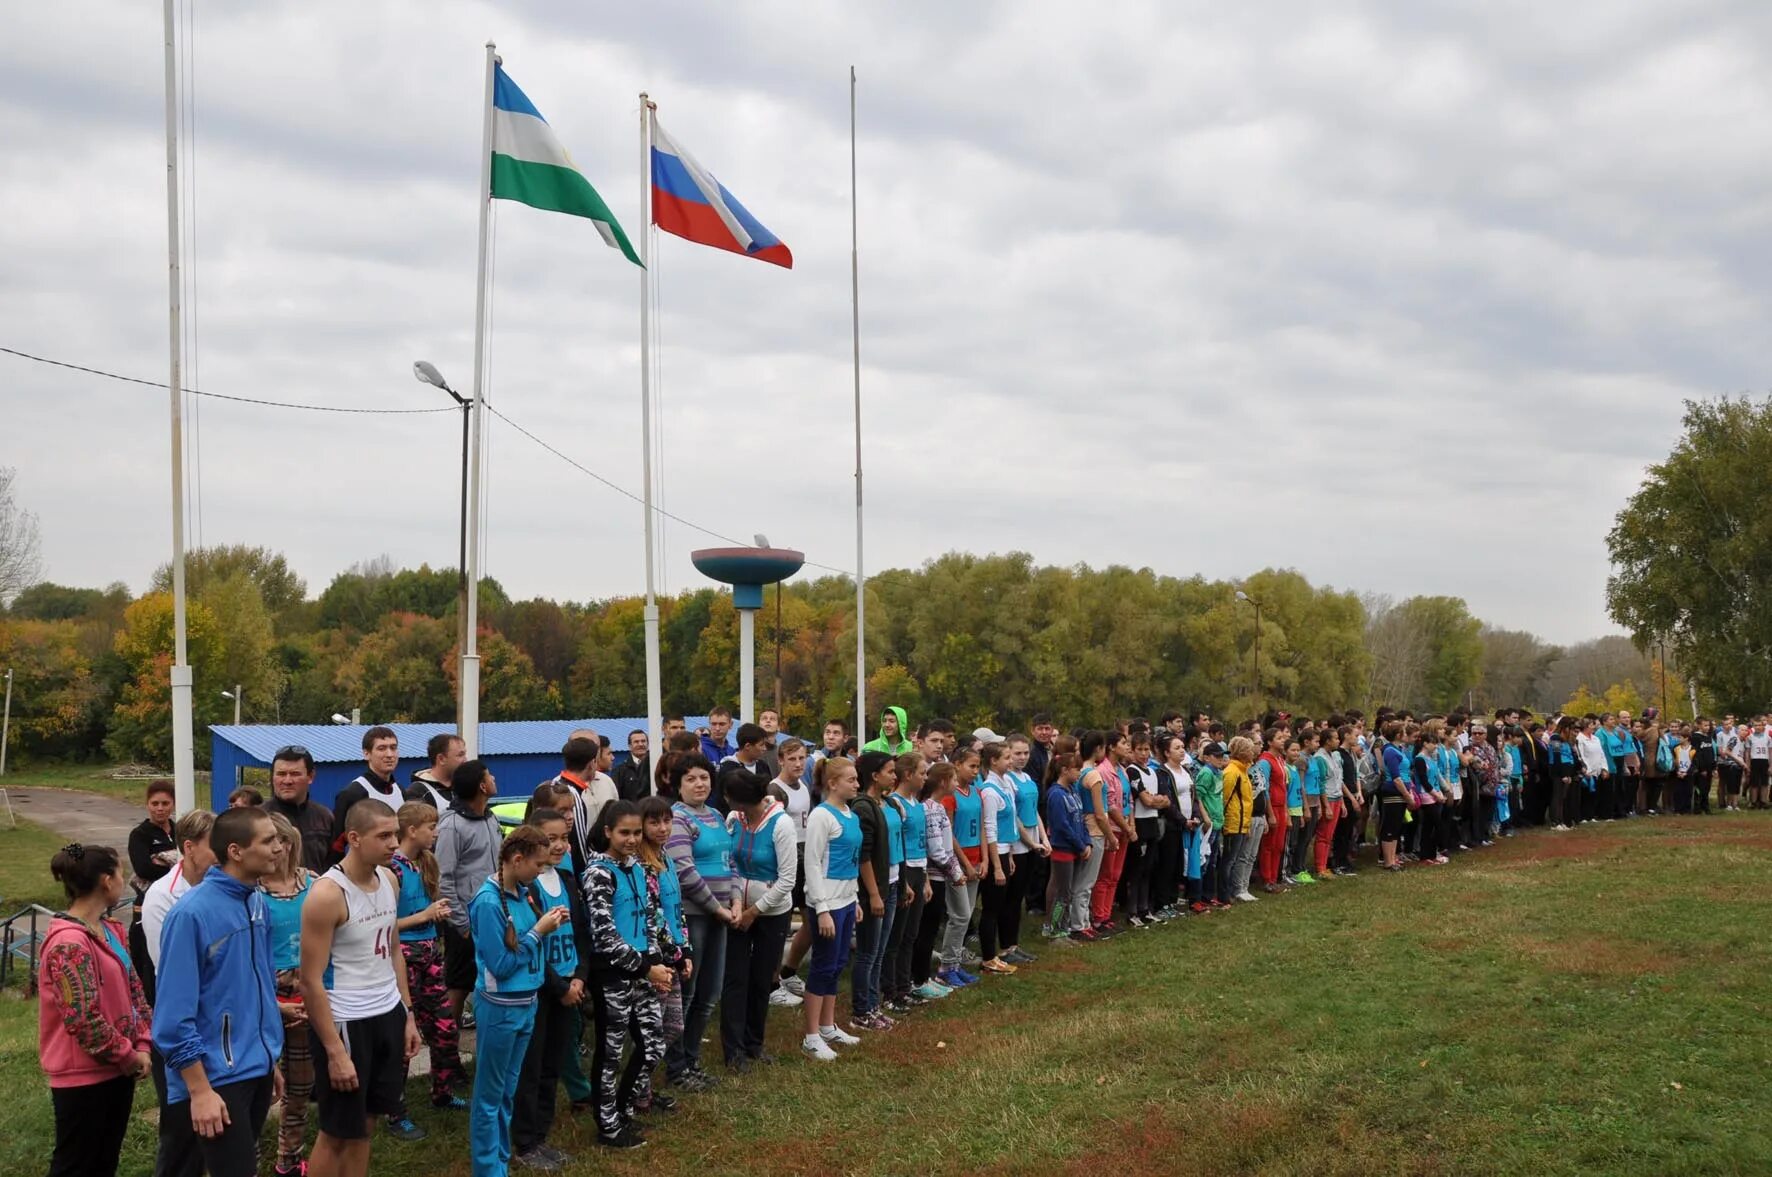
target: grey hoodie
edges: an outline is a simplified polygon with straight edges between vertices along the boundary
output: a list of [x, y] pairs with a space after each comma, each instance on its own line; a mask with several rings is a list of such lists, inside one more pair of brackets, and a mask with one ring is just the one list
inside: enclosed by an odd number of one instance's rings
[[484, 882], [496, 872], [503, 835], [499, 823], [489, 810], [482, 816], [462, 808], [458, 801], [439, 817], [435, 852], [440, 868], [439, 896], [450, 904], [449, 923], [464, 936], [470, 933], [469, 904]]

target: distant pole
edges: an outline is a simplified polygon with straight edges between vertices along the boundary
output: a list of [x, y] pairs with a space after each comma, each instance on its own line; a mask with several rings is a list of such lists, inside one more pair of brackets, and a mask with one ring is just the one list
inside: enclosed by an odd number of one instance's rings
[[775, 665], [774, 707], [779, 721], [783, 703], [782, 669], [782, 586], [779, 580], [776, 585]]
[[643, 607], [643, 629], [646, 689], [648, 746], [654, 756], [663, 755], [660, 611], [656, 595], [656, 577], [651, 385], [651, 179], [651, 131], [654, 106], [646, 92], [639, 93], [640, 138], [640, 297], [643, 511], [645, 576], [645, 597]]
[[1254, 671], [1253, 678], [1257, 703], [1257, 717], [1261, 715], [1263, 709], [1260, 704], [1260, 649], [1262, 629], [1261, 618], [1261, 604], [1257, 601], [1253, 602], [1255, 610], [1256, 624], [1253, 650], [1254, 656]]
[[1664, 638], [1657, 638], [1660, 687], [1660, 701], [1662, 717], [1662, 721], [1665, 725], [1668, 715], [1667, 686], [1667, 672], [1665, 646]]
[[9, 738], [10, 704], [13, 680], [13, 671], [9, 667], [5, 673], [5, 699], [3, 716], [0, 716], [0, 776], [4, 776], [5, 772], [7, 749]]
[[[446, 389], [460, 404], [462, 411], [462, 435], [458, 581], [458, 650], [467, 650], [468, 586], [467, 568], [470, 437], [470, 424], [473, 402], [456, 394], [452, 389]], [[462, 701], [465, 696], [458, 688], [457, 713], [457, 726], [460, 733], [465, 718]]]
[[852, 274], [852, 338], [855, 448], [856, 560], [856, 707], [857, 719], [856, 738], [859, 745], [867, 740], [867, 725], [865, 650], [865, 579], [863, 545], [863, 490], [860, 351], [859, 346], [859, 283], [856, 142], [856, 71], [850, 66]]
[[174, 659], [170, 671], [170, 693], [176, 810], [181, 814], [196, 808], [193, 726], [193, 679], [187, 651], [182, 423], [180, 221], [177, 133], [179, 111], [174, 0], [163, 0], [166, 138], [166, 168], [168, 239], [169, 378], [173, 554], [171, 564], [174, 619]]
[[[466, 560], [466, 608], [458, 678], [459, 698], [459, 729], [469, 759], [478, 757], [479, 656], [477, 650], [477, 603], [480, 508], [484, 440], [483, 413], [470, 412], [470, 503]], [[487, 290], [494, 79], [498, 59], [493, 41], [485, 44], [483, 111], [483, 136], [478, 193], [479, 237], [473, 384], [471, 400], [475, 409], [483, 405], [484, 391]]]
[[749, 723], [754, 721], [755, 635], [755, 608], [742, 608], [738, 610], [740, 626], [740, 723]]
[[242, 715], [243, 685], [236, 684], [233, 697], [234, 705], [234, 723], [236, 727], [241, 725]]

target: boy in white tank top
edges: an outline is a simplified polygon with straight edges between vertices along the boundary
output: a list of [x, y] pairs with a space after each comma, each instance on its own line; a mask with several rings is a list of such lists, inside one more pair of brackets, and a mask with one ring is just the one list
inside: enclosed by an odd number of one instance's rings
[[381, 805], [358, 805], [347, 815], [345, 857], [315, 883], [302, 913], [301, 972], [315, 1067], [315, 1098], [319, 1131], [309, 1164], [310, 1177], [365, 1177], [369, 1170], [371, 1115], [401, 1116], [407, 1064], [421, 1044], [408, 993], [404, 955], [396, 928], [398, 885], [388, 866], [398, 845], [396, 815]]

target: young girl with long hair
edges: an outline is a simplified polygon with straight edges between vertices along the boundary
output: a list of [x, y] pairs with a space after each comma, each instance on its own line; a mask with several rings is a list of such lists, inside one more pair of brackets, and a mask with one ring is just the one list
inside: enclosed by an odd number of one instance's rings
[[[1097, 771], [1096, 766], [1104, 754], [1109, 734], [1101, 731], [1088, 731], [1079, 740], [1078, 754], [1082, 771], [1076, 787], [1092, 852], [1080, 858], [1073, 872], [1073, 891], [1069, 908], [1071, 931], [1077, 933], [1076, 939], [1093, 940], [1100, 934], [1093, 917], [1092, 897], [1105, 857], [1115, 846], [1119, 837], [1118, 827], [1109, 814], [1106, 774]], [[1055, 752], [1053, 763], [1063, 754]]]
[[1012, 788], [1004, 777], [1010, 759], [1007, 744], [989, 743], [980, 750], [982, 773], [980, 791], [984, 872], [980, 883], [978, 928], [982, 971], [1003, 975], [1014, 974], [1016, 966], [1001, 959], [999, 940], [1003, 908], [1007, 898], [1008, 876], [1016, 867], [1009, 852], [1012, 844], [1018, 841]]
[[[589, 973], [588, 917], [578, 880], [560, 868], [570, 851], [573, 828], [572, 811], [531, 805], [521, 828], [540, 831], [548, 841], [548, 862], [534, 879], [533, 890], [544, 913], [560, 910], [567, 912], [567, 921], [543, 939], [543, 976], [537, 998], [534, 1028], [524, 1057], [512, 1125], [512, 1147], [519, 1161], [529, 1168], [559, 1167], [572, 1157], [546, 1143], [554, 1123], [558, 1089], [569, 1057], [575, 1059], [582, 1029], [578, 1011], [588, 995]], [[569, 804], [576, 798], [568, 796], [556, 798]]]
[[150, 1073], [150, 1010], [127, 948], [127, 930], [107, 914], [128, 891], [115, 849], [72, 843], [53, 855], [49, 868], [68, 898], [66, 909], [52, 919], [40, 948], [38, 1058], [49, 1080], [55, 1137], [48, 1171], [51, 1177], [114, 1177], [130, 1121], [137, 1080]]
[[[599, 1145], [615, 1149], [632, 1149], [646, 1143], [635, 1122], [648, 1079], [665, 1051], [659, 995], [670, 989], [673, 974], [659, 950], [659, 914], [652, 906], [646, 870], [638, 856], [646, 839], [641, 811], [632, 801], [618, 800], [604, 805], [592, 830], [587, 864], [582, 875], [586, 912], [589, 972], [596, 991], [595, 1013], [597, 1034], [592, 1073]], [[631, 1053], [624, 1071], [621, 1057], [631, 1044]], [[654, 1109], [660, 1106], [661, 1095], [651, 1097]]]
[[[662, 796], [653, 795], [641, 798], [637, 805], [642, 822], [643, 836], [637, 854], [645, 873], [651, 913], [661, 961], [671, 973], [669, 987], [656, 990], [665, 1052], [684, 1030], [683, 981], [695, 973], [678, 875], [666, 851], [674, 820], [671, 802]], [[675, 1099], [656, 1090], [652, 1070], [641, 1077], [640, 1088], [634, 1098], [637, 1113], [674, 1113], [678, 1106]], [[587, 1106], [594, 1107], [594, 1098]]]
[[928, 826], [921, 794], [926, 778], [923, 754], [914, 751], [901, 754], [898, 758], [895, 790], [885, 798], [887, 817], [897, 828], [902, 861], [899, 880], [899, 908], [887, 943], [881, 981], [885, 1008], [899, 1013], [931, 1000], [930, 996], [916, 992], [915, 967], [915, 947], [921, 931], [926, 904], [933, 897], [928, 868]]
[[1031, 757], [1031, 743], [1025, 735], [1016, 732], [1009, 737], [1010, 763], [1005, 778], [1013, 793], [1017, 840], [1009, 845], [1014, 868], [1009, 874], [1009, 884], [999, 922], [1000, 957], [1013, 966], [1033, 963], [1037, 958], [1019, 945], [1025, 907], [1037, 906], [1044, 910], [1044, 890], [1051, 845], [1041, 816], [1042, 789], [1025, 770]]
[[443, 956], [437, 927], [449, 916], [450, 905], [439, 896], [440, 866], [433, 852], [437, 832], [438, 812], [427, 803], [406, 803], [396, 814], [400, 845], [391, 864], [399, 884], [397, 923], [406, 963], [414, 1018], [430, 1052], [432, 1106], [442, 1109], [463, 1110], [468, 1104], [454, 1090], [468, 1078], [459, 1055], [459, 1026], [449, 1015]]
[[302, 837], [292, 822], [279, 812], [269, 814], [281, 850], [273, 872], [261, 879], [260, 888], [266, 899], [266, 910], [270, 925], [277, 998], [285, 1032], [283, 1053], [278, 1063], [284, 1080], [274, 1172], [280, 1177], [290, 1177], [305, 1172], [304, 1151], [314, 1079], [314, 1071], [305, 1005], [302, 1001], [299, 965], [302, 911], [315, 875], [302, 865]]
[[949, 885], [946, 896], [946, 920], [941, 943], [941, 968], [936, 978], [950, 988], [976, 983], [979, 978], [963, 969], [965, 936], [978, 898], [980, 880], [984, 873], [985, 859], [982, 817], [982, 798], [974, 785], [980, 762], [978, 752], [971, 750], [956, 751], [950, 762], [955, 770], [952, 787], [940, 801], [951, 822], [956, 861], [962, 872], [962, 879]]
[[948, 887], [964, 883], [965, 875], [953, 841], [951, 818], [943, 803], [952, 792], [958, 774], [950, 762], [938, 762], [929, 766], [918, 794], [924, 818], [929, 897], [924, 906], [912, 948], [911, 974], [917, 996], [940, 1000], [953, 990], [938, 977], [934, 959], [937, 940], [947, 923]]
[[861, 823], [848, 806], [858, 792], [857, 766], [845, 758], [832, 757], [819, 761], [816, 786], [823, 798], [808, 820], [805, 854], [808, 904], [816, 914], [817, 930], [806, 987], [803, 1053], [822, 1062], [836, 1059], [832, 1045], [858, 1046], [860, 1039], [837, 1028], [834, 1017], [837, 982], [848, 959], [852, 934], [859, 913], [857, 900], [862, 836]]
[[1157, 923], [1154, 884], [1163, 831], [1163, 818], [1171, 801], [1160, 793], [1155, 764], [1152, 759], [1153, 746], [1148, 733], [1141, 731], [1130, 739], [1131, 756], [1123, 767], [1133, 803], [1132, 819], [1138, 836], [1128, 853], [1129, 871], [1126, 888], [1126, 906], [1131, 926], [1141, 928]]
[[1045, 802], [1045, 828], [1051, 840], [1050, 869], [1046, 901], [1047, 917], [1042, 933], [1049, 939], [1060, 940], [1066, 943], [1083, 938], [1083, 933], [1076, 929], [1072, 914], [1078, 865], [1094, 855], [1094, 848], [1084, 822], [1081, 802], [1075, 786], [1081, 771], [1081, 758], [1074, 752], [1054, 753], [1049, 761], [1048, 774], [1053, 782], [1047, 787]]
[[537, 994], [543, 979], [543, 939], [567, 921], [567, 911], [557, 908], [543, 913], [532, 883], [551, 858], [547, 837], [537, 829], [520, 827], [505, 836], [500, 849], [498, 870], [476, 892], [469, 906], [476, 963], [476, 1063], [470, 1119], [470, 1141], [473, 1177], [505, 1177], [511, 1155], [511, 1122], [523, 1059], [533, 1030]]
[[875, 1031], [889, 1031], [896, 1021], [880, 1009], [880, 978], [885, 947], [896, 916], [898, 866], [893, 860], [890, 826], [884, 807], [884, 796], [896, 787], [896, 757], [880, 750], [863, 751], [855, 764], [862, 788], [850, 805], [861, 826], [862, 842], [858, 873], [860, 886], [859, 899], [861, 914], [857, 929], [852, 974], [852, 1026]]
[[1121, 929], [1112, 919], [1115, 896], [1130, 849], [1137, 839], [1137, 832], [1126, 810], [1128, 796], [1120, 766], [1131, 760], [1132, 752], [1129, 736], [1122, 732], [1103, 732], [1100, 757], [1084, 775], [1084, 789], [1093, 793], [1092, 779], [1098, 783], [1102, 792], [1107, 822], [1117, 836], [1115, 842], [1104, 851], [1100, 872], [1094, 881], [1090, 902], [1092, 926], [1095, 933], [1112, 935]]

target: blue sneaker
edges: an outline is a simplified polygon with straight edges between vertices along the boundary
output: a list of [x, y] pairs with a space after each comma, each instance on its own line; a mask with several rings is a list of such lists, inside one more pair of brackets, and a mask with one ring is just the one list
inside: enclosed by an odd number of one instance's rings
[[978, 975], [973, 974], [957, 968], [955, 971], [960, 978], [962, 978], [964, 984], [971, 985], [979, 983], [981, 979]]
[[458, 1095], [451, 1094], [441, 1100], [437, 1099], [432, 1099], [432, 1107], [440, 1110], [455, 1111], [464, 1111], [468, 1109], [469, 1105], [467, 1101]]
[[409, 1143], [424, 1140], [428, 1134], [407, 1116], [389, 1117], [385, 1124], [385, 1131], [396, 1138]]
[[952, 989], [962, 988], [974, 982], [956, 968], [950, 968], [941, 971], [937, 976], [940, 981]]

